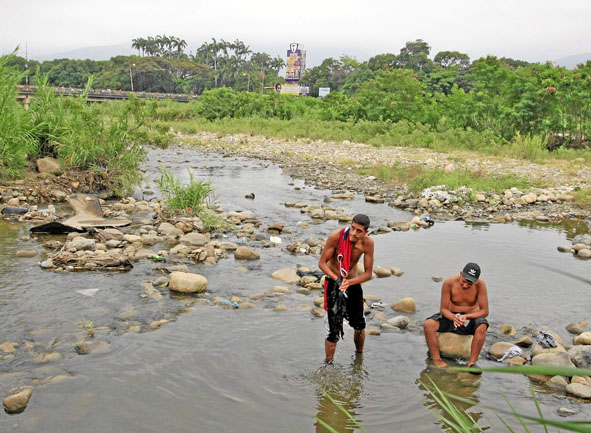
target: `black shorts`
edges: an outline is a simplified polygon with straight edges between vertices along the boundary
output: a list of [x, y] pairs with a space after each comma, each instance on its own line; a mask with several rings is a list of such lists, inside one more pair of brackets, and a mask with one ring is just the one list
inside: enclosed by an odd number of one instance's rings
[[[366, 326], [364, 314], [364, 304], [362, 288], [360, 284], [349, 286], [346, 292], [347, 296], [346, 308], [347, 312], [345, 318], [351, 327], [356, 330], [363, 330]], [[330, 342], [336, 343], [340, 337], [338, 330], [332, 329], [328, 324], [333, 322], [328, 315], [332, 315], [332, 307], [336, 299], [335, 281], [330, 278], [326, 277], [326, 283], [324, 295], [326, 315], [325, 317], [326, 339]]]
[[444, 317], [443, 317], [441, 313], [437, 313], [427, 318], [435, 320], [439, 322], [439, 328], [437, 332], [450, 332], [461, 335], [474, 335], [476, 328], [482, 324], [485, 324], [488, 329], [489, 325], [485, 318], [478, 318], [469, 320], [467, 324], [463, 326], [457, 328], [454, 326], [454, 322]]

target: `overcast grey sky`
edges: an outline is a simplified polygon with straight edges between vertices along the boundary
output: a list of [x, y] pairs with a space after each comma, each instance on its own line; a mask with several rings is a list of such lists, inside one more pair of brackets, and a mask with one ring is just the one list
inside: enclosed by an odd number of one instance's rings
[[[232, 41], [238, 38], [255, 50], [282, 55], [292, 41], [303, 43], [308, 53], [309, 60], [316, 59], [321, 51], [322, 58], [347, 54], [356, 56], [361, 60], [383, 52], [398, 53], [405, 42], [421, 38], [432, 46], [431, 57], [441, 50], [455, 50], [468, 54], [472, 60], [488, 54], [530, 61], [552, 60], [576, 54], [591, 52], [591, 1], [587, 0], [490, 0], [412, 0], [396, 1], [374, 0], [302, 0], [298, 1], [170, 0], [0, 0], [0, 53], [6, 54], [20, 44], [22, 56], [26, 43], [30, 57], [36, 58], [84, 47], [130, 44], [133, 38], [161, 34], [173, 35], [188, 41], [187, 51], [194, 51], [204, 41], [213, 38]], [[270, 52], [272, 47], [280, 47], [284, 51]]]

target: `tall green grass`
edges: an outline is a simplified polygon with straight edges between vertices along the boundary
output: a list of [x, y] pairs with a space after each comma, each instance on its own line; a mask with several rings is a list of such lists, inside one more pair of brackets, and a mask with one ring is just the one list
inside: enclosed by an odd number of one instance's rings
[[33, 152], [35, 147], [35, 140], [30, 119], [23, 105], [17, 101], [18, 90], [16, 86], [24, 76], [16, 68], [8, 65], [9, 61], [16, 55], [12, 54], [0, 57], [0, 178], [13, 178], [19, 176], [26, 166], [29, 154]]

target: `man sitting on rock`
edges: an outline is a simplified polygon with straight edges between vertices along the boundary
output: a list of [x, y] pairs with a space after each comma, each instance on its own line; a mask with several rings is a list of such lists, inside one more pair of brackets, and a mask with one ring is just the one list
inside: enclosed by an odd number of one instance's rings
[[[324, 309], [328, 312], [325, 316], [326, 333], [325, 348], [326, 362], [332, 362], [338, 341], [343, 335], [343, 319], [347, 319], [349, 324], [354, 330], [354, 341], [357, 353], [363, 353], [365, 334], [364, 302], [361, 284], [371, 279], [372, 275], [374, 255], [374, 241], [368, 235], [368, 230], [370, 223], [369, 217], [363, 214], [358, 214], [353, 217], [350, 227], [334, 231], [329, 235], [319, 260], [319, 268], [325, 273]], [[363, 274], [358, 274], [357, 263], [364, 254], [364, 270]]]
[[485, 340], [488, 323], [485, 318], [489, 313], [487, 290], [485, 282], [480, 278], [481, 268], [475, 263], [468, 263], [459, 274], [448, 278], [444, 281], [441, 292], [440, 312], [429, 317], [424, 324], [424, 333], [431, 357], [436, 366], [443, 367], [447, 365], [441, 358], [437, 332], [450, 332], [462, 335], [473, 335], [468, 367], [475, 367]]

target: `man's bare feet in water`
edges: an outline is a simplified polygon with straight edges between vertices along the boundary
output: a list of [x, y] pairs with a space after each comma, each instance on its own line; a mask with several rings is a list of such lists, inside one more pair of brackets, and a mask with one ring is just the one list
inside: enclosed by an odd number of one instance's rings
[[436, 359], [438, 360], [433, 360], [433, 361], [435, 365], [436, 366], [440, 368], [447, 367], [447, 363], [440, 359]]

